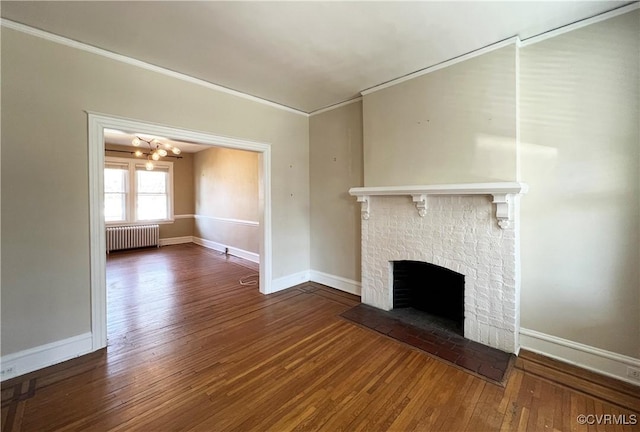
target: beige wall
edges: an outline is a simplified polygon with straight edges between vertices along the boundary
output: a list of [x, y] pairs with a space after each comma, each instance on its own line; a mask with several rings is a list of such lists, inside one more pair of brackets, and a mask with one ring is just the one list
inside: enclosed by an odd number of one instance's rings
[[[79, 334], [90, 330], [89, 289], [89, 220], [86, 110], [270, 143], [272, 147], [273, 254], [275, 278], [312, 268], [347, 278], [358, 279], [357, 206], [346, 194], [347, 188], [361, 184], [357, 164], [358, 103], [309, 119], [2, 28], [2, 356]], [[634, 12], [521, 49], [521, 148], [522, 180], [530, 184], [530, 192], [522, 200], [522, 327], [628, 355], [640, 357], [640, 225], [639, 45], [639, 11]], [[366, 186], [509, 180], [516, 179], [515, 138], [515, 52], [511, 46], [363, 97], [364, 182]], [[343, 237], [329, 234], [332, 222]]]
[[357, 281], [360, 280], [360, 208], [354, 197], [347, 194], [350, 187], [363, 186], [362, 134], [362, 102], [358, 102], [310, 117], [310, 179], [311, 201], [311, 269]]
[[523, 48], [521, 52], [522, 180], [529, 184], [531, 192], [522, 199], [522, 326], [527, 328], [629, 356], [640, 357], [640, 134], [639, 90], [640, 10]]
[[194, 236], [255, 253], [259, 253], [259, 226], [220, 219], [230, 219], [253, 222], [259, 221], [258, 199], [258, 153], [247, 151], [219, 148], [212, 148], [195, 154], [194, 159], [193, 180], [195, 195], [195, 212], [197, 216], [194, 227]]
[[307, 270], [310, 265], [309, 227], [308, 118], [196, 85], [31, 36], [2, 27], [2, 83], [2, 281], [1, 354], [5, 355], [77, 335], [90, 331], [89, 228], [89, 201], [87, 131], [87, 110], [272, 144], [273, 278]]
[[[640, 11], [636, 11], [523, 48], [520, 53], [521, 129], [521, 179], [530, 185], [530, 192], [522, 198], [522, 257], [521, 325], [525, 328], [629, 356], [640, 357], [640, 166], [639, 57]], [[515, 76], [513, 48], [505, 48], [371, 94], [364, 97], [364, 179], [367, 186], [513, 180], [517, 179], [515, 141]]]
[[[179, 158], [166, 158], [166, 161], [173, 163], [174, 210], [174, 215], [190, 215], [194, 214], [194, 195], [193, 172], [193, 154], [189, 153], [182, 153]], [[163, 239], [174, 237], [193, 236], [194, 222], [193, 218], [186, 218], [184, 219], [176, 219], [173, 223], [165, 224], [160, 224], [160, 238]], [[133, 154], [119, 152], [122, 151], [131, 151], [131, 147], [113, 144], [105, 142], [105, 155], [111, 157], [136, 158]], [[121, 150], [118, 152], [110, 152], [107, 150]]]
[[515, 46], [509, 46], [364, 96], [364, 182], [366, 186], [412, 185], [500, 181], [516, 180]]

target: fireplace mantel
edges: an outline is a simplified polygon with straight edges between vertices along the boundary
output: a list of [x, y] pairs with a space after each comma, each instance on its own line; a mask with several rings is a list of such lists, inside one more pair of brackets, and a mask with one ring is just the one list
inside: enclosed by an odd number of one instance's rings
[[362, 218], [366, 220], [370, 218], [370, 196], [400, 196], [404, 195], [411, 196], [420, 217], [425, 217], [428, 208], [427, 197], [431, 195], [491, 195], [496, 206], [496, 216], [499, 226], [504, 229], [510, 227], [513, 220], [513, 196], [524, 194], [528, 191], [528, 187], [525, 183], [515, 182], [497, 182], [491, 183], [444, 184], [430, 185], [392, 186], [370, 187], [356, 187], [349, 190], [350, 195], [357, 197], [357, 201], [361, 203]]

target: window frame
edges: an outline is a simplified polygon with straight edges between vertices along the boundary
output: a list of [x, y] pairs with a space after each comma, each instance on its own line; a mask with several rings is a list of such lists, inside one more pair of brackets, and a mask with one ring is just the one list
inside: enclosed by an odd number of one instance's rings
[[[126, 187], [125, 214], [127, 219], [118, 221], [106, 221], [104, 210], [102, 216], [106, 226], [133, 225], [160, 224], [167, 224], [174, 223], [175, 219], [174, 214], [174, 197], [173, 162], [165, 161], [153, 161], [155, 167], [162, 168], [167, 171], [167, 182], [166, 186], [167, 204], [167, 219], [138, 220], [137, 215], [137, 202], [138, 198], [137, 187], [137, 177], [136, 172], [139, 167], [144, 167], [145, 159], [136, 159], [105, 156], [103, 168], [103, 177], [104, 175], [104, 169], [109, 165], [119, 165], [126, 166], [127, 175], [125, 179]], [[106, 193], [103, 189], [103, 201]]]
[[[123, 185], [123, 209], [124, 219], [114, 220], [108, 221], [106, 218], [106, 211], [103, 213], [103, 217], [107, 225], [123, 224], [130, 220], [129, 213], [130, 190], [129, 183], [130, 182], [129, 175], [128, 162], [121, 162], [113, 160], [109, 161], [105, 161], [103, 175], [106, 170], [109, 169], [119, 170], [124, 172]], [[105, 179], [103, 197], [106, 210], [107, 195], [107, 194], [113, 192], [107, 192], [106, 181]]]

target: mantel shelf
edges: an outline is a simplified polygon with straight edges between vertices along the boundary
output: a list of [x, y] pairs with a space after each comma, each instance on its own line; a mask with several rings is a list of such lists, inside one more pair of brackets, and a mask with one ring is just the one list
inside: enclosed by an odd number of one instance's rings
[[356, 196], [361, 205], [362, 219], [367, 220], [370, 216], [370, 196], [400, 196], [404, 195], [411, 196], [420, 217], [425, 217], [427, 210], [427, 196], [432, 195], [493, 195], [493, 201], [496, 205], [496, 217], [501, 228], [509, 228], [513, 221], [513, 196], [527, 193], [528, 187], [525, 183], [515, 182], [497, 182], [493, 183], [442, 184], [432, 185], [388, 186], [351, 188], [349, 192], [352, 196]]

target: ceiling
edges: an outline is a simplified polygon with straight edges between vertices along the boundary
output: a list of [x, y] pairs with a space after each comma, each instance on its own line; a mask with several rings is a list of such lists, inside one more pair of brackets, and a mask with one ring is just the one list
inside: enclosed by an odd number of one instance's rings
[[517, 35], [524, 39], [623, 6], [631, 2], [604, 1], [538, 2], [503, 1], [499, 2], [398, 2], [331, 1], [327, 2], [126, 2], [122, 1], [22, 2], [2, 1], [1, 13], [4, 18], [178, 72], [308, 113], [358, 96], [361, 91]]

